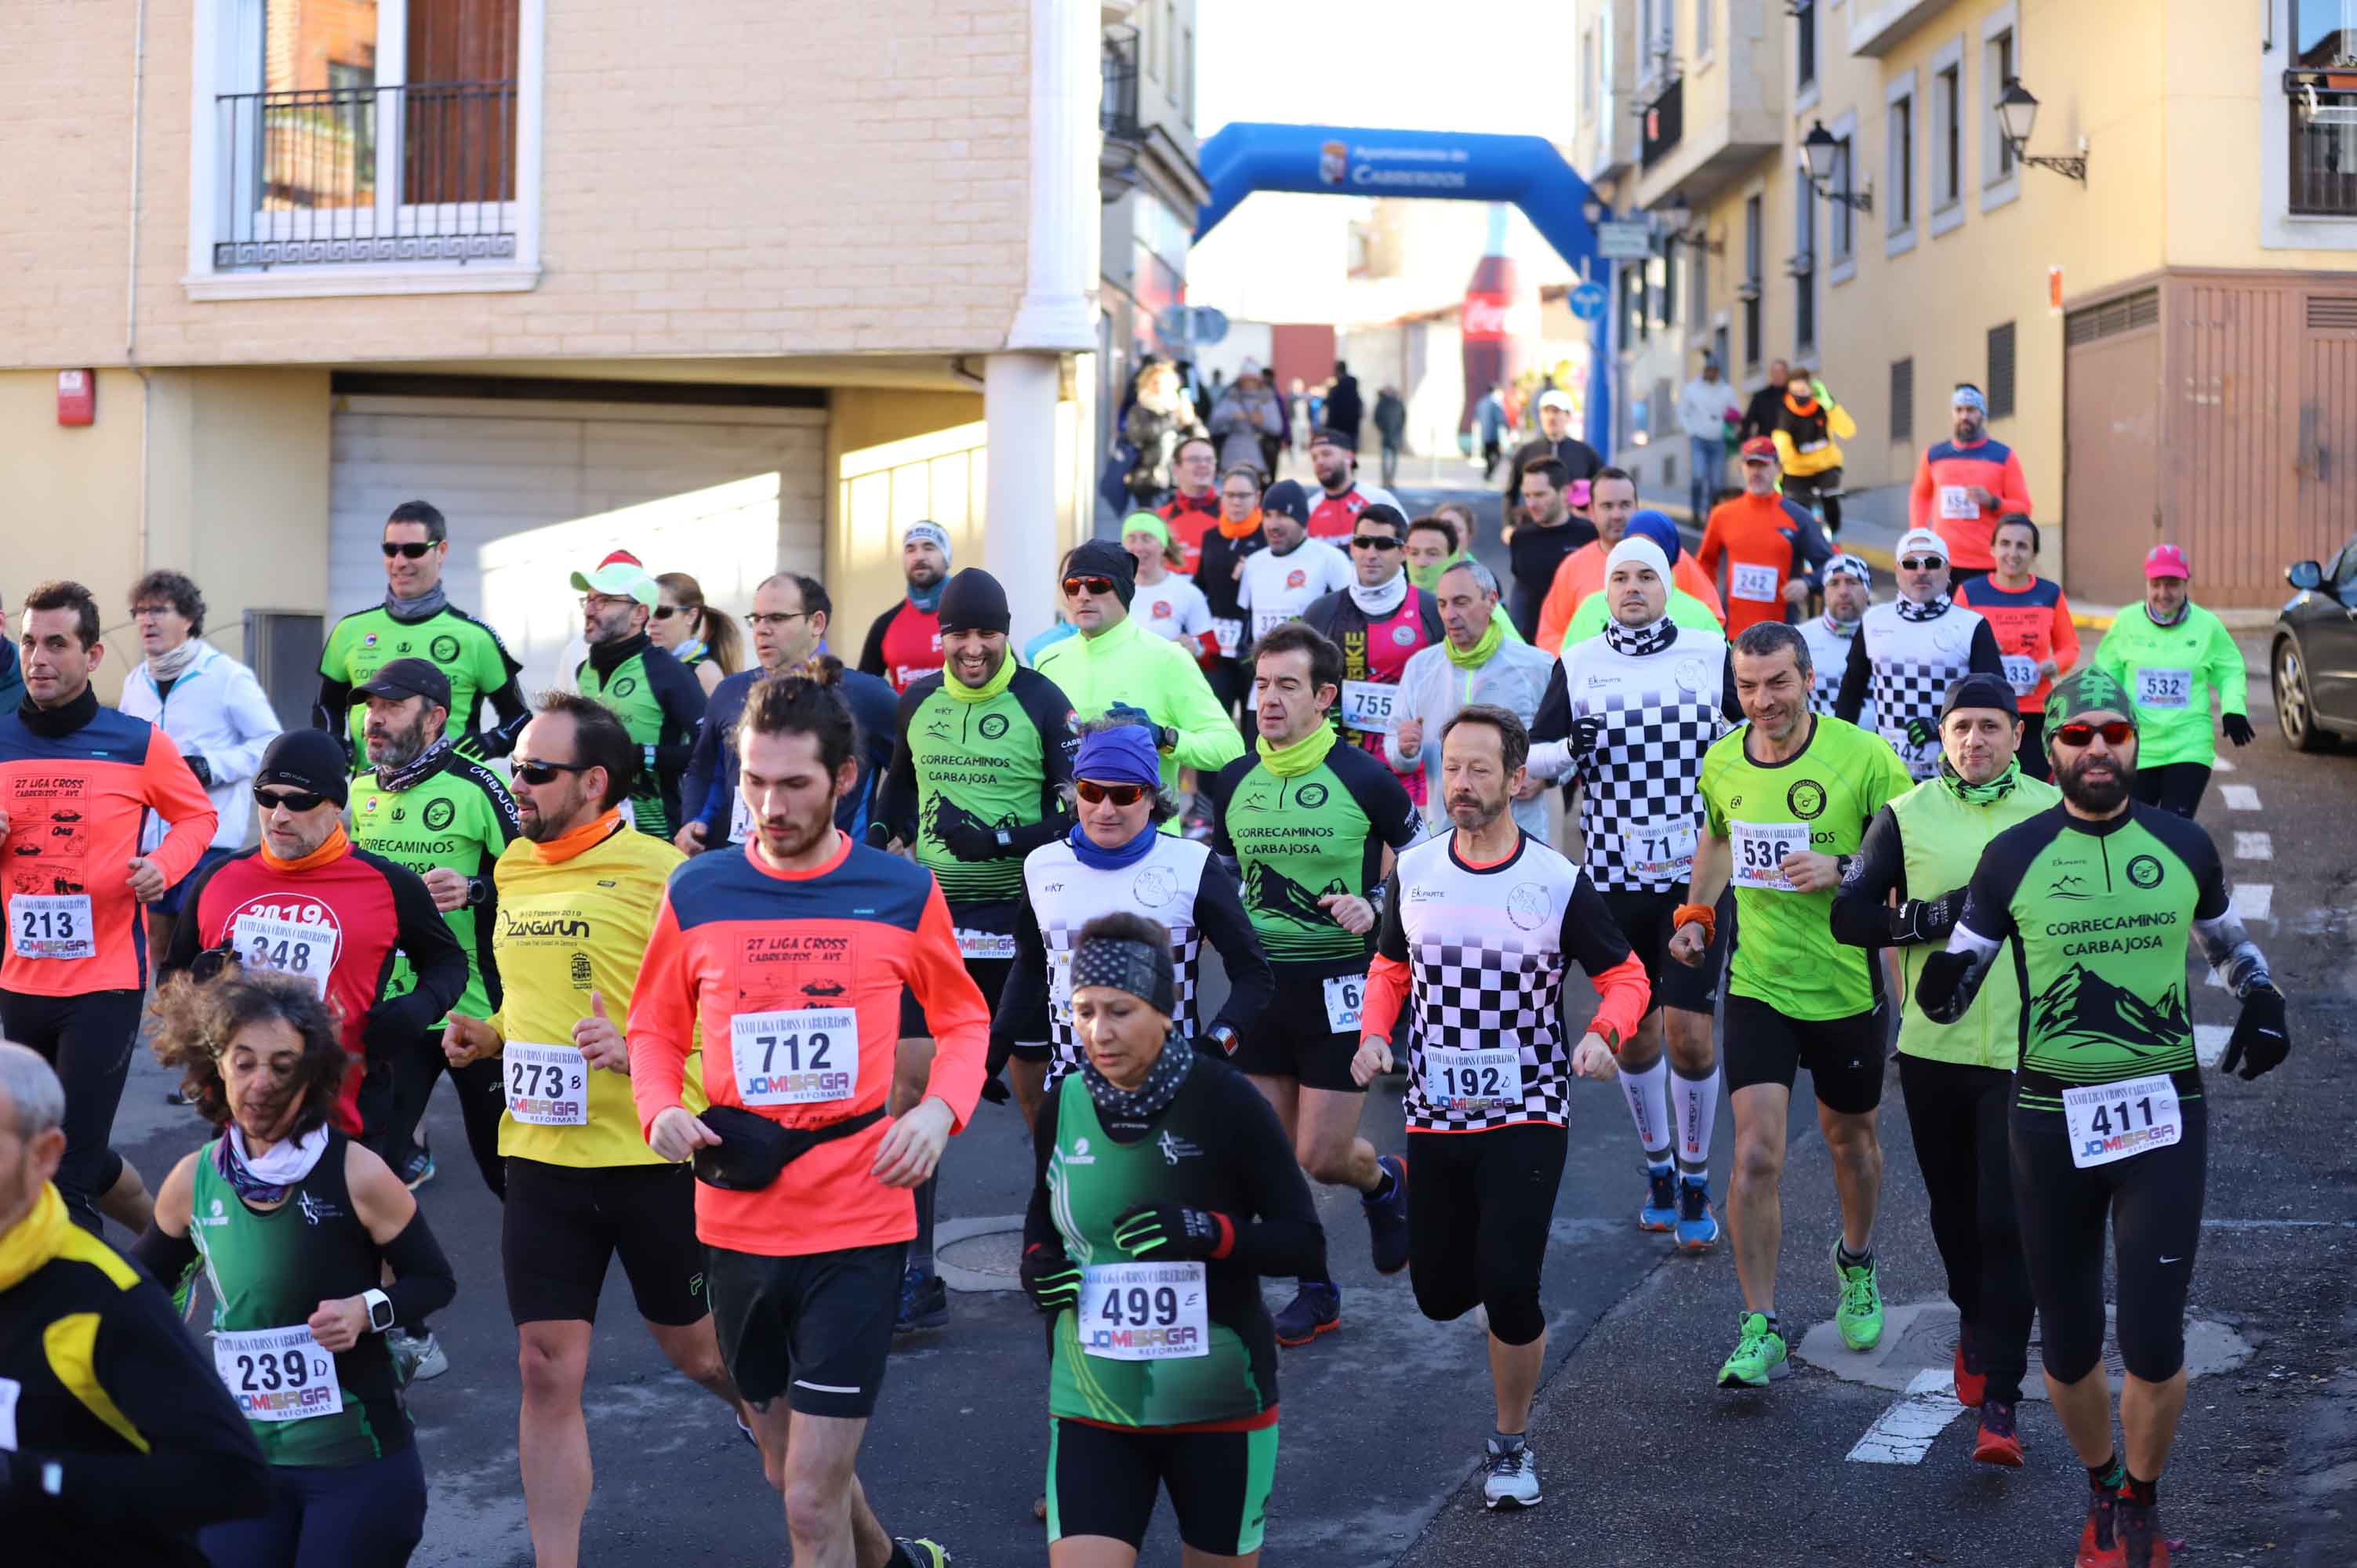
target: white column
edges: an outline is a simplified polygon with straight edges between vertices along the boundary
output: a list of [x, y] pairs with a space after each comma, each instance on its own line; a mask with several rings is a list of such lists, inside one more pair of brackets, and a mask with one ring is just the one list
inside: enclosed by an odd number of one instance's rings
[[1032, 0], [1028, 242], [1026, 292], [1006, 337], [1007, 349], [1082, 352], [1094, 349], [1102, 218], [1095, 171], [1101, 134], [1097, 120], [1102, 93], [1099, 68], [1102, 31], [1096, 0]]
[[988, 356], [984, 368], [987, 450], [983, 564], [1005, 587], [1011, 609], [1011, 637], [1017, 647], [1054, 622], [1058, 605], [1052, 579], [1060, 561], [1063, 536], [1058, 513], [1057, 414], [1061, 370], [1060, 358], [1053, 353], [1001, 352]]

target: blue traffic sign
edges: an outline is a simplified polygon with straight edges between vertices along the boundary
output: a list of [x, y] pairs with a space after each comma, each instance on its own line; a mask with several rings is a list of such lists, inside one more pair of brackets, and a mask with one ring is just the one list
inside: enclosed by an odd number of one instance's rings
[[1604, 286], [1592, 281], [1580, 283], [1569, 294], [1568, 302], [1575, 317], [1584, 321], [1597, 321], [1604, 316], [1609, 301], [1609, 294]]

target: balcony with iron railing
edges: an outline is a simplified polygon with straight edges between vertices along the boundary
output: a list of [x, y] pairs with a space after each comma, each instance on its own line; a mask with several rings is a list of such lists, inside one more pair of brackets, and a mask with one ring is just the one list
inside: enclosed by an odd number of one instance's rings
[[216, 145], [221, 160], [211, 252], [214, 270], [224, 272], [346, 264], [511, 261], [517, 256], [517, 81], [508, 81], [349, 86], [220, 95], [216, 100]]

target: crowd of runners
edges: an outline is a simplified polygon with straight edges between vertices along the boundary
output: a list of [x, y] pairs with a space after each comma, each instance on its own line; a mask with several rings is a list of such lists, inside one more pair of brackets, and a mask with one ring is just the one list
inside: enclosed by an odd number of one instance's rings
[[[445, 597], [446, 519], [414, 500], [384, 523], [385, 598], [334, 624], [311, 725], [284, 731], [248, 670], [204, 641], [200, 585], [161, 570], [128, 588], [136, 650], [104, 646], [100, 597], [69, 580], [25, 593], [11, 628], [22, 702], [0, 716], [0, 854], [7, 880], [0, 1047], [0, 1530], [38, 1563], [399, 1565], [421, 1540], [430, 1498], [408, 1408], [448, 1363], [430, 1321], [462, 1289], [414, 1192], [436, 1173], [420, 1119], [447, 1074], [475, 1175], [500, 1207], [503, 1288], [517, 1332], [520, 1477], [537, 1563], [576, 1564], [594, 1477], [583, 1396], [601, 1283], [619, 1258], [647, 1333], [756, 1450], [798, 1565], [940, 1568], [949, 1551], [879, 1523], [926, 1500], [869, 1495], [856, 1466], [897, 1336], [955, 1333], [932, 1247], [938, 1167], [985, 1100], [1026, 1119], [1035, 1155], [1019, 1277], [1049, 1327], [1047, 1398], [1044, 1550], [1059, 1568], [1121, 1568], [1167, 1496], [1191, 1563], [1256, 1561], [1276, 1466], [1280, 1347], [1304, 1376], [1346, 1314], [1312, 1183], [1357, 1193], [1371, 1260], [1437, 1321], [1480, 1314], [1497, 1413], [1478, 1456], [1490, 1508], [1541, 1501], [1528, 1422], [1547, 1343], [1541, 1285], [1576, 1078], [1618, 1085], [1644, 1167], [1633, 1221], [1694, 1253], [1729, 1242], [1741, 1299], [1717, 1385], [1757, 1391], [1786, 1371], [1793, 1334], [1779, 1309], [1787, 1111], [1804, 1069], [1838, 1184], [1838, 1214], [1791, 1217], [1854, 1350], [1880, 1339], [1878, 1113], [1890, 1047], [1960, 1332], [1953, 1373], [1983, 1462], [2013, 1466], [2033, 1314], [2052, 1401], [2089, 1479], [2081, 1568], [2165, 1563], [2155, 1498], [2185, 1402], [2183, 1315], [2202, 1211], [2207, 1084], [2285, 1059], [2285, 1005], [2194, 815], [2222, 733], [2247, 744], [2244, 665], [2174, 545], [2150, 551], [2147, 597], [2083, 646], [2011, 460], [1961, 387], [1886, 584], [1839, 542], [1838, 474], [1784, 428], [1742, 444], [1743, 489], [1683, 532], [1540, 402], [1544, 439], [1514, 456], [1506, 584], [1476, 557], [1469, 507], [1415, 517], [1357, 476], [1351, 432], [1318, 432], [1308, 486], [1178, 441], [1171, 494], [1056, 564], [1057, 626], [1014, 626], [1006, 588], [925, 521], [899, 538], [906, 592], [854, 643], [820, 580], [780, 573], [732, 617], [621, 551], [574, 574], [582, 632], [562, 690], [528, 694], [497, 629]], [[143, 1047], [178, 1074], [191, 1147], [169, 1170], [136, 1171], [110, 1144], [131, 1058]], [[2222, 977], [2241, 1017], [2211, 1079], [2197, 1066], [2185, 989], [2189, 950]], [[1386, 1150], [1361, 1126], [1370, 1086], [1403, 1075], [1406, 1137]], [[2106, 1229], [2117, 1245], [2118, 1438], [2103, 1361]], [[1735, 1129], [1721, 1199], [1709, 1162], [1722, 1091]], [[1839, 412], [1815, 382], [1788, 395], [1803, 422]], [[130, 665], [114, 708], [92, 686], [106, 663]]]

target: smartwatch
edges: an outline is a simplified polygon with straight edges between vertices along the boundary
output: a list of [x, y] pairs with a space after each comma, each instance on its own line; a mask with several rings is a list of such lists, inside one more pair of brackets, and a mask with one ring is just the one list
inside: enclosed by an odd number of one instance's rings
[[1005, 827], [1001, 827], [996, 830], [995, 838], [996, 844], [1003, 851], [1012, 847], [1012, 834], [1010, 830]]
[[1205, 1036], [1206, 1040], [1218, 1047], [1223, 1057], [1232, 1058], [1239, 1045], [1236, 1030], [1225, 1024], [1214, 1025]]
[[391, 1330], [395, 1321], [395, 1312], [388, 1295], [381, 1289], [371, 1289], [361, 1294], [368, 1312], [368, 1327], [370, 1332], [382, 1333]]

